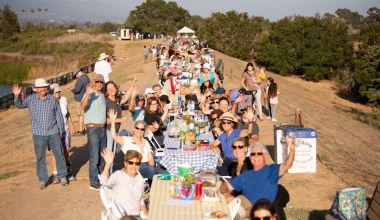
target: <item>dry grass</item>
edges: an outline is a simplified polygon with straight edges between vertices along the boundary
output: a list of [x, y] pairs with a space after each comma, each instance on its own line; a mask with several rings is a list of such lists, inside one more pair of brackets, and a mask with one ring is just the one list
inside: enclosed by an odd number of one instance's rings
[[76, 33], [72, 34], [66, 34], [55, 38], [48, 41], [50, 43], [54, 43], [73, 42], [77, 41], [96, 42], [107, 42], [113, 40], [113, 39], [110, 35], [106, 34], [98, 34], [80, 33]]

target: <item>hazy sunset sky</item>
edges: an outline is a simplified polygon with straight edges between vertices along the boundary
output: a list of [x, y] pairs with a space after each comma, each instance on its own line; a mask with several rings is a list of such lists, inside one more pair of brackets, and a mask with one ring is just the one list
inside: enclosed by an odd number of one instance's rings
[[[356, 11], [365, 16], [368, 8], [372, 7], [376, 7], [380, 8], [380, 0], [176, 0], [177, 4], [186, 9], [193, 15], [199, 15], [203, 17], [208, 17], [213, 12], [225, 12], [230, 10], [234, 10], [240, 12], [247, 12], [251, 15], [258, 16], [262, 16], [272, 21], [277, 20], [286, 16], [294, 15], [313, 16], [317, 13], [321, 15], [327, 12], [332, 14], [339, 8], [347, 8], [352, 11]], [[142, 0], [0, 0], [0, 6], [10, 5], [12, 9], [21, 14], [22, 9], [28, 11], [22, 15], [27, 18], [31, 16], [30, 9], [47, 8], [48, 12], [44, 14], [42, 12], [39, 18], [45, 18], [51, 20], [88, 21], [113, 21], [124, 22], [130, 11], [143, 2]], [[35, 13], [33, 17], [39, 17]]]

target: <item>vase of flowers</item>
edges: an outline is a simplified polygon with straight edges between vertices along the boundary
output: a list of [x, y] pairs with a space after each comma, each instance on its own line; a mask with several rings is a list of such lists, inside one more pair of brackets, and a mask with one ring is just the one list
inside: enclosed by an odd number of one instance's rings
[[181, 199], [188, 200], [194, 200], [195, 190], [195, 177], [193, 173], [189, 173], [182, 177], [181, 180], [181, 184], [178, 185], [178, 191]]

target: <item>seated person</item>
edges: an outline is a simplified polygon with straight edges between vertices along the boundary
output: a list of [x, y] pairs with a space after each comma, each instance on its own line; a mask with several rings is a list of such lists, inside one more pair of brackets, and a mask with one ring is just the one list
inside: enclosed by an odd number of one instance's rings
[[105, 165], [103, 170], [100, 176], [100, 184], [108, 187], [112, 189], [114, 201], [123, 212], [125, 212], [121, 214], [134, 217], [136, 219], [143, 219], [139, 216], [142, 214], [147, 216], [148, 212], [144, 202], [144, 188], [145, 182], [142, 176], [138, 172], [139, 168], [141, 164], [142, 156], [139, 152], [132, 150], [127, 151], [124, 157], [124, 169], [115, 172], [109, 176], [109, 171], [112, 165], [114, 159], [114, 155], [110, 149], [105, 148], [101, 154], [105, 161]]
[[269, 201], [265, 199], [259, 199], [255, 204], [250, 214], [250, 219], [257, 220], [265, 219], [268, 220], [275, 220], [279, 219], [277, 216], [277, 214], [274, 205]]
[[163, 140], [164, 140], [164, 136], [160, 135], [155, 135], [156, 131], [160, 128], [158, 119], [156, 119], [153, 117], [148, 117], [147, 119], [146, 117], [147, 129], [145, 133], [145, 137], [144, 137], [148, 142], [150, 146], [152, 151], [156, 150], [154, 149], [162, 148], [164, 147]]
[[211, 143], [211, 149], [215, 152], [220, 153], [219, 145], [221, 145], [223, 154], [224, 154], [223, 159], [223, 163], [221, 167], [218, 167], [218, 174], [224, 176], [228, 175], [228, 169], [229, 164], [236, 160], [236, 156], [232, 153], [232, 144], [234, 140], [238, 137], [242, 137], [243, 138], [248, 136], [252, 131], [252, 125], [254, 116], [252, 109], [248, 109], [247, 113], [247, 117], [249, 122], [248, 129], [242, 130], [238, 128], [238, 122], [236, 118], [232, 116], [232, 114], [228, 112], [224, 113], [219, 119], [221, 122], [221, 128], [223, 132], [218, 136], [218, 139]]
[[224, 113], [233, 111], [232, 110], [232, 108], [229, 98], [225, 97], [227, 96], [222, 96], [219, 100], [219, 109]]
[[212, 95], [212, 93], [207, 94], [207, 92], [204, 96], [203, 94], [203, 98], [200, 98], [200, 102], [203, 115], [204, 114], [209, 114], [214, 110], [219, 110], [219, 100], [222, 96], [218, 94], [214, 95]]
[[143, 120], [144, 116], [144, 112], [145, 100], [144, 96], [138, 95], [138, 93], [137, 89], [133, 89], [135, 90], [132, 90], [132, 96], [130, 100], [129, 107], [129, 111], [131, 112], [133, 120], [135, 121], [139, 120]]
[[144, 121], [135, 121], [132, 136], [120, 136], [116, 134], [115, 130], [115, 126], [116, 114], [113, 109], [110, 109], [108, 113], [109, 117], [111, 121], [111, 135], [115, 142], [122, 145], [121, 149], [125, 155], [128, 150], [134, 150], [142, 154], [142, 163], [139, 170], [142, 176], [146, 178], [151, 179], [155, 173], [155, 164], [154, 157], [152, 151], [148, 142], [143, 138], [147, 127]]
[[[245, 215], [250, 212], [252, 208], [252, 204], [255, 204], [259, 199], [264, 198], [275, 204], [282, 204], [279, 202], [275, 201], [279, 188], [278, 182], [281, 177], [287, 173], [288, 169], [290, 169], [293, 163], [295, 154], [295, 135], [291, 138], [287, 138], [287, 144], [289, 148], [289, 152], [288, 159], [282, 164], [276, 164], [266, 165], [265, 158], [267, 151], [265, 146], [259, 142], [255, 142], [251, 147], [250, 159], [254, 169], [245, 172], [234, 178], [229, 182], [224, 183], [220, 189], [225, 196], [227, 201], [231, 201], [231, 195], [227, 194], [235, 191], [239, 191], [243, 194], [239, 196], [242, 202], [242, 206], [246, 212]], [[278, 212], [283, 212], [283, 207], [276, 206]], [[243, 218], [246, 216], [241, 216], [239, 217]]]
[[[256, 141], [259, 141], [259, 127], [255, 120], [254, 119], [253, 124], [252, 133], [249, 134], [248, 139], [248, 143], [249, 145]], [[243, 109], [241, 112], [241, 117], [239, 120], [239, 128], [242, 129], [247, 129], [249, 124], [246, 115], [247, 109]]]
[[233, 153], [237, 159], [237, 160], [233, 162], [228, 166], [228, 170], [229, 176], [234, 177], [238, 176], [245, 171], [253, 169], [253, 166], [251, 162], [249, 157], [247, 157], [247, 155], [248, 149], [246, 144], [245, 143], [245, 139], [239, 137], [234, 140], [232, 144], [232, 149]]
[[162, 130], [165, 129], [166, 125], [164, 123], [168, 115], [168, 105], [165, 105], [164, 108], [161, 108], [160, 102], [158, 98], [156, 97], [151, 97], [147, 99], [147, 105], [145, 106], [144, 113], [144, 121], [147, 122], [152, 119], [159, 122], [160, 128], [153, 134], [162, 136]]

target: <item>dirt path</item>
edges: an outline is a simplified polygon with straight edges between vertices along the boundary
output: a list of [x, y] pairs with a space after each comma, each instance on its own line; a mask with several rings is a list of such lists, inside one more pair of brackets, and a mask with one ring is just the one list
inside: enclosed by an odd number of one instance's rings
[[[303, 208], [311, 210], [327, 210], [331, 204], [331, 200], [337, 189], [351, 185], [364, 185], [373, 188], [376, 177], [356, 170], [379, 175], [380, 166], [378, 158], [380, 158], [379, 151], [380, 136], [378, 130], [352, 119], [352, 115], [341, 111], [335, 106], [347, 106], [368, 110], [366, 107], [350, 103], [339, 98], [335, 94], [332, 84], [328, 82], [316, 83], [306, 82], [294, 77], [283, 77], [276, 75], [272, 75], [278, 83], [281, 91], [279, 115], [279, 121], [285, 123], [291, 123], [294, 117], [287, 117], [293, 113], [296, 106], [304, 110], [304, 125], [318, 130], [318, 142], [317, 149], [319, 157], [316, 174], [289, 174], [281, 181], [290, 192], [291, 200], [288, 207], [295, 208]], [[35, 161], [32, 142], [30, 122], [28, 110], [11, 109], [0, 113], [0, 132], [3, 136], [0, 140], [0, 189], [0, 213], [1, 219], [99, 219], [100, 213], [103, 208], [97, 191], [88, 190], [88, 156], [85, 137], [74, 137], [72, 141], [71, 157], [74, 169], [78, 179], [65, 188], [58, 185], [50, 185], [43, 192], [36, 188], [37, 182], [35, 171]], [[154, 63], [143, 64], [142, 51], [142, 46], [153, 44], [153, 42], [126, 42], [114, 41], [116, 57], [126, 57], [126, 61], [118, 60], [113, 67], [111, 78], [124, 89], [127, 89], [134, 74], [139, 76], [139, 84], [141, 91], [157, 81]], [[225, 61], [225, 87], [229, 88], [236, 87], [241, 73], [245, 66], [245, 62], [217, 53]], [[264, 121], [259, 123], [262, 141], [268, 145], [273, 145], [273, 124], [269, 121]], [[70, 91], [75, 81], [63, 87], [63, 95], [67, 97], [73, 115], [76, 114], [76, 106]], [[75, 124], [78, 118], [74, 117]]]

